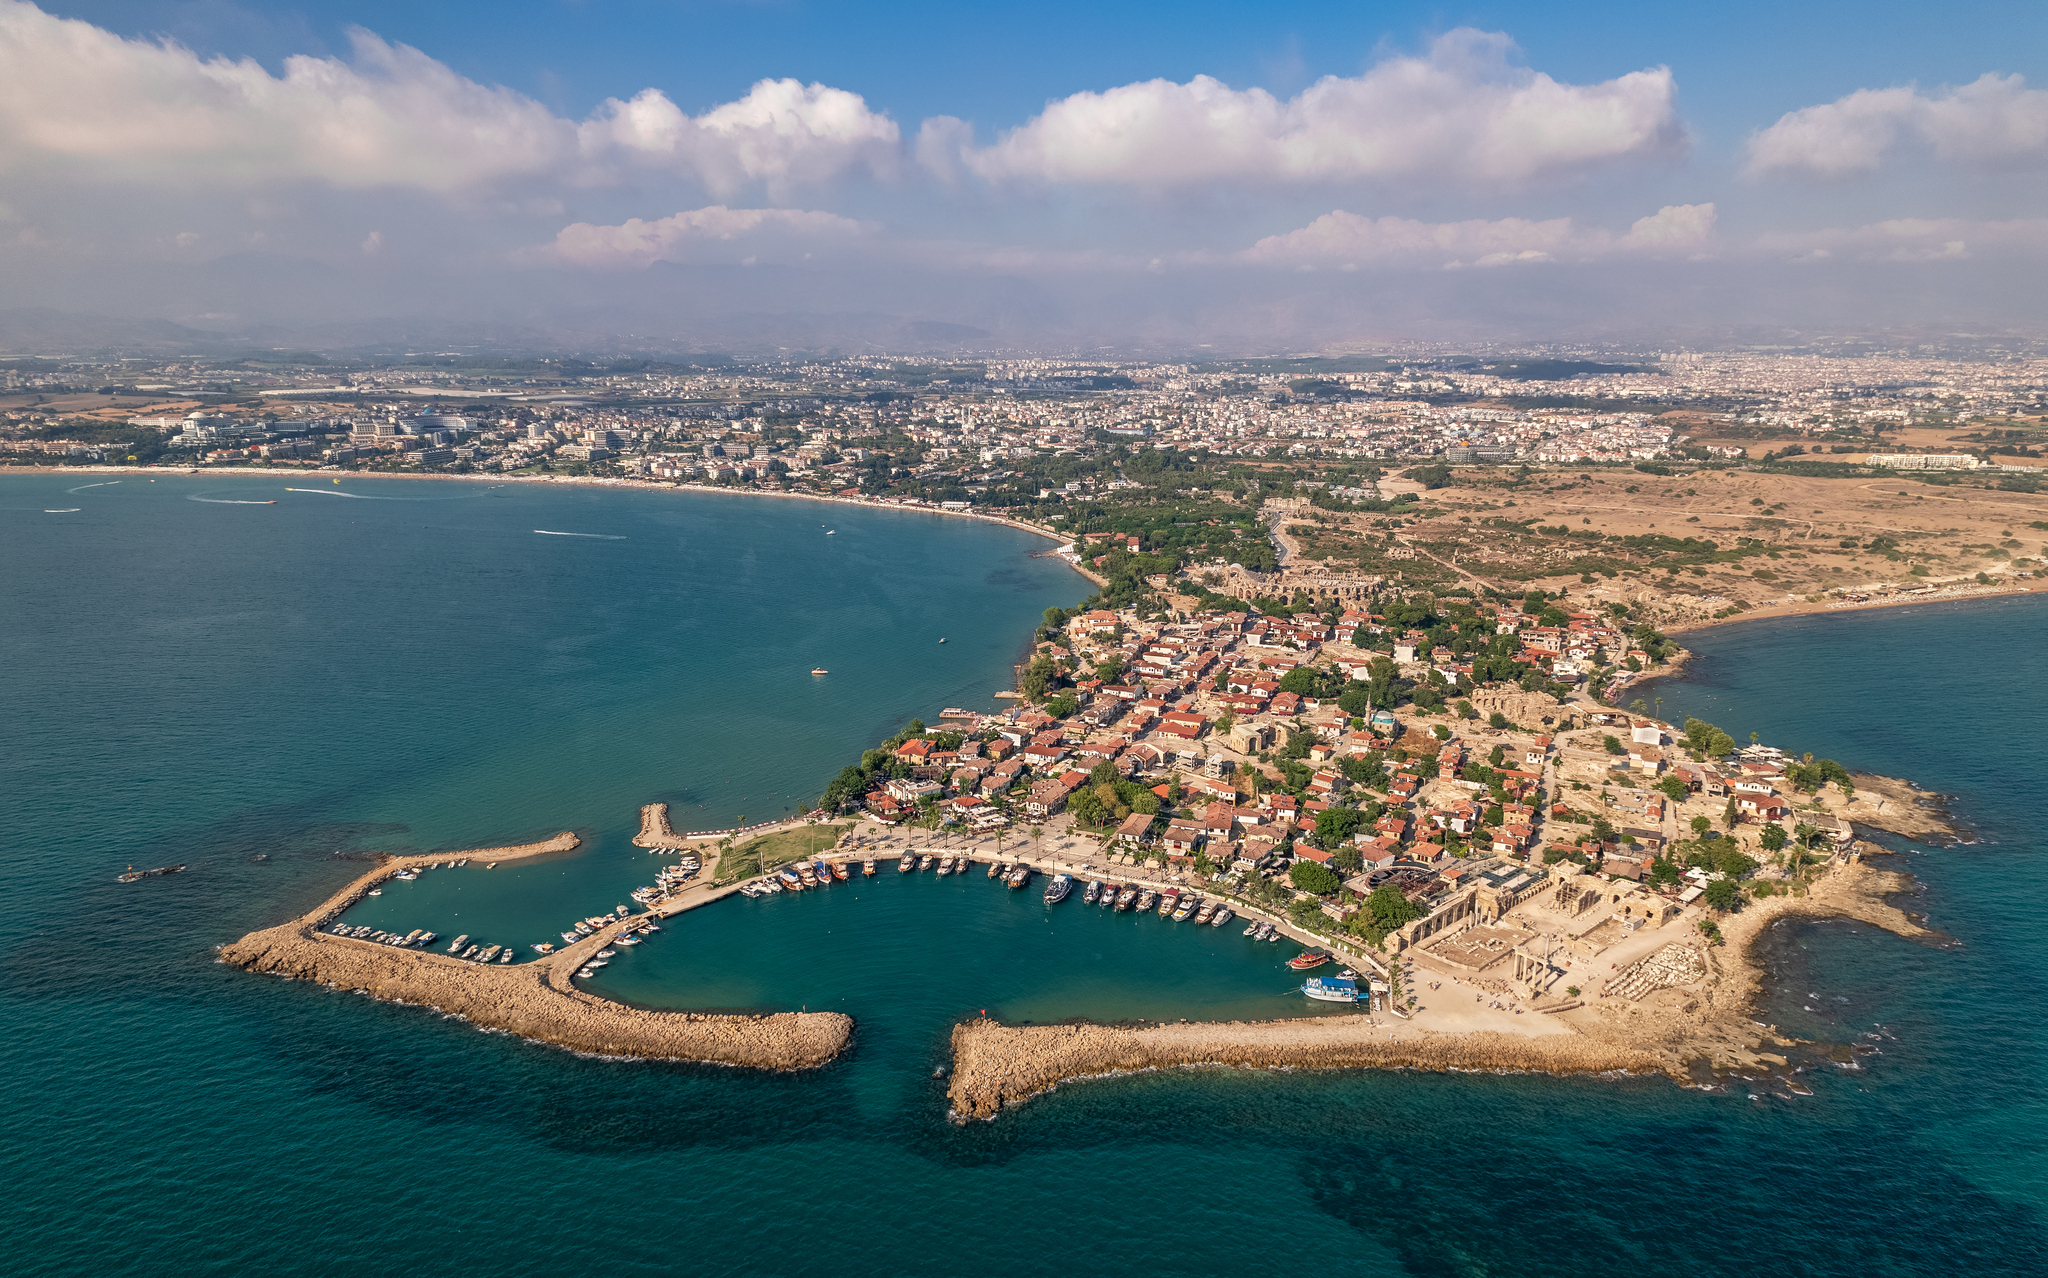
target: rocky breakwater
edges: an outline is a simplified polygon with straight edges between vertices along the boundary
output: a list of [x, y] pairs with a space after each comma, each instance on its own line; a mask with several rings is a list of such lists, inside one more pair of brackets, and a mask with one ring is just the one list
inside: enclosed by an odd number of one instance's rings
[[645, 805], [641, 809], [641, 829], [632, 841], [635, 846], [651, 849], [681, 849], [692, 845], [687, 837], [674, 832], [670, 823], [667, 805], [664, 801]]
[[317, 930], [376, 883], [408, 866], [457, 859], [496, 861], [576, 848], [576, 836], [566, 833], [539, 845], [386, 860], [296, 920], [249, 934], [219, 950], [220, 960], [248, 971], [313, 981], [394, 1002], [427, 1006], [481, 1026], [596, 1055], [721, 1063], [776, 1070], [796, 1070], [826, 1064], [846, 1048], [852, 1033], [852, 1018], [837, 1014], [717, 1015], [632, 1009], [576, 990], [570, 979], [581, 960], [616, 934], [614, 928], [537, 961], [506, 966], [466, 963], [445, 954], [396, 948]]
[[953, 1032], [954, 1073], [948, 1096], [955, 1117], [987, 1119], [1068, 1079], [1148, 1069], [1209, 1064], [1249, 1068], [1401, 1068], [1427, 1070], [1515, 1071], [1566, 1074], [1612, 1071], [1669, 1072], [1673, 1063], [1662, 1053], [1563, 1035], [1526, 1036], [1500, 1033], [1437, 1034], [1398, 1030], [1360, 1017], [1309, 1017], [1279, 1021], [1164, 1024], [1140, 1029], [1090, 1025], [1011, 1027], [983, 1019], [960, 1024]]

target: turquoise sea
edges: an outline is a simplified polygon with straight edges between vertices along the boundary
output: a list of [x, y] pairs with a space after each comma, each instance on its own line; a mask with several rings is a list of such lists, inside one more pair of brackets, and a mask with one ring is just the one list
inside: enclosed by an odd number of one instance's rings
[[[1299, 1014], [1275, 945], [1006, 892], [982, 878], [896, 877], [694, 912], [606, 969], [601, 990], [643, 1005], [844, 1009], [859, 1025], [847, 1058], [801, 1076], [587, 1059], [364, 998], [223, 969], [212, 947], [296, 912], [354, 874], [368, 851], [452, 849], [579, 831], [581, 851], [512, 867], [437, 871], [357, 907], [363, 920], [476, 932], [523, 946], [619, 900], [657, 861], [629, 846], [639, 803], [665, 798], [688, 826], [773, 816], [808, 797], [858, 748], [946, 705], [989, 707], [1041, 610], [1088, 591], [1030, 535], [967, 520], [737, 497], [469, 483], [202, 477], [0, 477], [0, 857], [1, 1147], [13, 1172], [0, 1223], [10, 1273], [933, 1273], [1996, 1274], [2048, 1272], [2041, 837], [2033, 785], [2045, 766], [2038, 598], [1738, 625], [1696, 636], [1689, 676], [1648, 691], [1665, 709], [1942, 789], [1978, 837], [1965, 847], [1891, 845], [1925, 888], [1913, 905], [1954, 940], [1917, 945], [1852, 924], [1788, 925], [1772, 938], [1770, 1020], [1829, 1041], [1861, 1043], [1855, 1068], [1817, 1067], [1808, 1097], [1741, 1082], [1706, 1092], [1648, 1079], [1177, 1071], [1071, 1084], [989, 1124], [948, 1124], [939, 1079], [950, 1024], [983, 1008], [1013, 1021]], [[120, 886], [122, 867], [180, 862], [187, 873]]]

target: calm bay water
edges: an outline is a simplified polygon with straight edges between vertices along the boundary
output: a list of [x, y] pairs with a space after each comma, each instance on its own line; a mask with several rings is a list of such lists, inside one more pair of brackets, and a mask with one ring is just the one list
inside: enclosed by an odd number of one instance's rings
[[[809, 1273], [1378, 1271], [1449, 1274], [2040, 1272], [2048, 1266], [2042, 1055], [2041, 848], [2029, 782], [2042, 770], [2039, 600], [1751, 624], [1698, 636], [1691, 682], [1664, 685], [1664, 709], [1941, 788], [1983, 836], [1967, 848], [1896, 847], [1927, 888], [1919, 907], [1961, 944], [1922, 946], [1842, 923], [1788, 928], [1773, 940], [1771, 1021], [1835, 1041], [1879, 1034], [1861, 1069], [1813, 1076], [1814, 1097], [1687, 1091], [1658, 1080], [1181, 1071], [1069, 1085], [992, 1124], [948, 1125], [936, 1066], [952, 1020], [979, 1010], [1027, 1020], [1291, 1014], [1279, 946], [1007, 892], [981, 878], [879, 880], [694, 912], [606, 969], [600, 989], [648, 1005], [840, 1008], [860, 1024], [847, 1059], [801, 1076], [584, 1059], [366, 999], [223, 970], [211, 947], [304, 907], [361, 868], [337, 853], [474, 846], [578, 829], [584, 849], [528, 865], [433, 872], [358, 908], [383, 920], [527, 943], [618, 900], [656, 861], [628, 845], [639, 803], [664, 797], [687, 825], [775, 815], [908, 716], [990, 703], [1038, 612], [1087, 591], [1029, 536], [967, 521], [725, 497], [348, 480], [355, 498], [281, 491], [314, 481], [199, 477], [80, 490], [66, 477], [0, 477], [0, 687], [8, 741], [0, 760], [0, 1002], [7, 1097], [0, 1142], [16, 1172], [0, 1223], [14, 1272], [380, 1271]], [[184, 861], [187, 874], [121, 887], [122, 865]]]

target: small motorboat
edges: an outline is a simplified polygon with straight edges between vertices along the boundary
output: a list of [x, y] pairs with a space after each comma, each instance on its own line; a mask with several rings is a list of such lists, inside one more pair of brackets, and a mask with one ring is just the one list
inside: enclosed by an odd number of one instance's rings
[[950, 875], [953, 871], [954, 858], [950, 855], [940, 857], [937, 867], [936, 873], [941, 876]]
[[1234, 917], [1234, 912], [1226, 905], [1219, 905], [1211, 921], [1211, 926], [1221, 927]]
[[906, 854], [899, 860], [899, 872], [908, 873], [916, 870], [916, 857]]
[[814, 668], [809, 672], [814, 676], [825, 676], [830, 672], [825, 668]]
[[541, 942], [543, 943], [534, 943], [531, 948], [542, 955], [546, 955], [552, 953], [556, 947], [553, 943]]
[[929, 854], [925, 854], [919, 861], [917, 868], [921, 870], [931, 868], [933, 864], [934, 858]]
[[609, 959], [616, 956], [616, 951], [611, 949], [604, 949], [597, 952], [596, 957], [600, 959]]
[[1100, 880], [1090, 880], [1084, 890], [1084, 904], [1096, 904], [1101, 894], [1103, 886]]

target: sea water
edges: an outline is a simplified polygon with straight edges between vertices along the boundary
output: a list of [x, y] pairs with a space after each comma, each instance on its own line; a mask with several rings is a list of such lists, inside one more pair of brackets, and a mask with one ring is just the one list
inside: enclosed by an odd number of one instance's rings
[[[1239, 935], [1008, 891], [980, 876], [896, 875], [691, 912], [612, 962], [592, 987], [646, 1006], [832, 1007], [856, 1017], [855, 1046], [840, 1062], [798, 1075], [590, 1059], [367, 998], [223, 968], [212, 947], [300, 911], [358, 872], [369, 852], [465, 848], [579, 831], [576, 854], [430, 873], [355, 908], [366, 917], [526, 946], [615, 903], [664, 859], [630, 847], [639, 803], [667, 799], [685, 829], [770, 817], [814, 795], [859, 748], [948, 704], [988, 709], [1042, 608], [1087, 593], [1030, 535], [959, 519], [727, 496], [345, 479], [346, 496], [283, 492], [328, 480], [199, 476], [84, 490], [62, 475], [0, 478], [0, 689], [8, 733], [0, 765], [0, 1001], [9, 1187], [0, 1227], [11, 1272], [947, 1273], [1306, 1272], [1464, 1274], [2037, 1273], [2046, 1270], [2039, 836], [2041, 602], [2025, 600], [1740, 625], [1696, 636], [1690, 680], [1644, 691], [1737, 734], [1899, 775], [1951, 794], [1978, 841], [1954, 848], [1888, 841], [1925, 889], [1910, 905], [1953, 941], [1914, 944], [1855, 923], [1788, 924], [1771, 935], [1766, 1021], [1877, 1051], [1805, 1075], [1812, 1097], [1737, 1079], [1705, 1092], [1657, 1079], [1185, 1070], [1070, 1083], [991, 1123], [948, 1123], [939, 1068], [955, 1020], [1167, 1019], [1297, 1012], [1282, 952]], [[120, 868], [182, 862], [186, 873], [119, 886]]]

